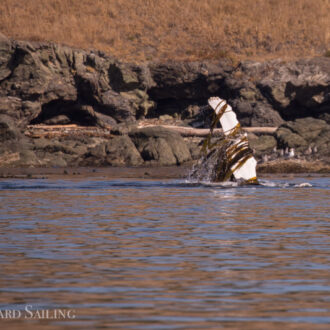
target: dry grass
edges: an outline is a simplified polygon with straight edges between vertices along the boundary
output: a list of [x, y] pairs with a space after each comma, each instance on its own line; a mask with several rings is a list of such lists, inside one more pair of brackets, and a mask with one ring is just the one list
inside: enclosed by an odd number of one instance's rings
[[77, 47], [99, 49], [126, 60], [136, 61], [151, 60], [190, 60], [213, 59], [225, 56], [232, 56], [240, 58], [253, 57], [305, 57], [323, 54], [329, 49], [330, 33], [330, 0], [324, 0], [161, 0], [8, 0], [0, 0], [0, 31], [9, 37], [26, 40], [58, 42]]

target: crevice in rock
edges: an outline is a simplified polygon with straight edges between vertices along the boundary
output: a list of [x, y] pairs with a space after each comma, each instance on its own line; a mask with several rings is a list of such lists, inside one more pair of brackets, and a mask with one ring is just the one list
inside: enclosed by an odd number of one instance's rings
[[89, 107], [84, 106], [76, 102], [71, 101], [59, 100], [54, 100], [50, 102], [42, 105], [42, 109], [39, 115], [29, 123], [33, 125], [45, 123], [48, 124], [77, 124], [83, 126], [95, 126], [97, 123], [97, 119], [93, 111], [89, 109]]
[[179, 100], [170, 98], [158, 101], [157, 105], [154, 109], [150, 111], [146, 117], [148, 119], [153, 119], [158, 118], [162, 116], [166, 117], [167, 116], [173, 117], [173, 119], [183, 120], [187, 124], [193, 127], [198, 128], [209, 128], [213, 117], [213, 113], [211, 109], [207, 106], [207, 99], [192, 100], [184, 99]]
[[173, 116], [176, 113], [182, 113], [184, 110], [186, 108], [193, 103], [191, 100], [180, 99], [180, 100], [172, 98], [166, 98], [168, 99], [163, 99], [158, 101], [157, 103], [157, 107], [149, 112], [147, 115], [147, 118], [156, 118], [162, 115], [169, 115]]

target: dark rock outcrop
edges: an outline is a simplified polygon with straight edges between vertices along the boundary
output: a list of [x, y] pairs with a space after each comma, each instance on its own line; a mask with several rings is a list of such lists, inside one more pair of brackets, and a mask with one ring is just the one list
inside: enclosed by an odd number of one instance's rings
[[[0, 34], [0, 166], [80, 166], [84, 165], [101, 166], [138, 166], [143, 164], [156, 165], [177, 165], [199, 157], [197, 142], [186, 141], [178, 134], [165, 129], [157, 128], [133, 129], [137, 120], [147, 118], [175, 119], [193, 127], [209, 127], [213, 112], [206, 106], [208, 97], [217, 95], [227, 100], [235, 110], [242, 126], [280, 126], [275, 135], [259, 136], [250, 142], [259, 154], [271, 152], [274, 148], [295, 148], [302, 153], [308, 148], [313, 148], [315, 155], [329, 156], [330, 70], [330, 59], [326, 57], [287, 62], [276, 60], [265, 62], [245, 61], [235, 65], [230, 60], [184, 63], [155, 63], [133, 64], [123, 63], [98, 51], [86, 51], [48, 43], [23, 42], [11, 40]], [[23, 135], [29, 124], [63, 125], [72, 124], [102, 128], [116, 135], [110, 139], [98, 136], [70, 137], [56, 139], [32, 138]]]
[[[279, 61], [273, 61], [264, 65], [269, 65], [269, 73], [258, 82], [257, 86], [261, 92], [267, 99], [270, 105], [279, 111], [283, 119], [287, 120], [291, 120], [295, 118], [310, 116], [318, 117], [321, 113], [326, 113], [330, 111], [330, 61], [326, 58], [315, 58], [311, 60], [302, 60], [295, 62], [286, 63], [285, 65]], [[266, 69], [262, 67], [261, 71]]]
[[[51, 122], [53, 117], [66, 116], [72, 121], [84, 125], [97, 125], [104, 126], [109, 122], [135, 121], [138, 116], [146, 114], [154, 105], [146, 93], [144, 80], [140, 81], [138, 75], [134, 84], [130, 75], [130, 67], [122, 66], [114, 59], [98, 52], [78, 50], [63, 46], [48, 44], [11, 41], [4, 37], [0, 37], [0, 113], [6, 114], [20, 120], [16, 123], [22, 127], [28, 123]], [[113, 73], [116, 67], [119, 74]], [[86, 109], [90, 109], [88, 115]]]
[[330, 157], [330, 126], [325, 121], [317, 119], [310, 117], [306, 118], [303, 118], [292, 121], [287, 122], [278, 128], [275, 134], [279, 147], [284, 148], [286, 147], [295, 148], [299, 151], [304, 151], [309, 147], [315, 149], [320, 156], [325, 157]]
[[[183, 116], [189, 107], [205, 105], [209, 96], [218, 95], [234, 106], [243, 126], [277, 126], [288, 120], [306, 116], [319, 117], [329, 112], [330, 102], [329, 78], [330, 74], [330, 58], [318, 58], [289, 62], [277, 60], [262, 63], [250, 61], [246, 61], [234, 66], [229, 60], [206, 62], [178, 63], [153, 63], [137, 65], [122, 63], [97, 51], [85, 51], [52, 44], [22, 42], [12, 41], [1, 35], [0, 42], [0, 113], [9, 115], [19, 120], [17, 124], [24, 126], [33, 120], [46, 121], [61, 115], [67, 116], [72, 121], [80, 120], [80, 124], [94, 124], [96, 116], [98, 125], [105, 126], [104, 122], [133, 122], [138, 118], [146, 116], [157, 117], [166, 114]], [[79, 116], [85, 106], [93, 108], [94, 116]]]

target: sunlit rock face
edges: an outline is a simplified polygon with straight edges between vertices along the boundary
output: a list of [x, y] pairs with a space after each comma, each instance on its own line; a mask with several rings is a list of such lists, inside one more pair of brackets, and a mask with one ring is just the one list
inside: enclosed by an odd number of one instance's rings
[[[116, 152], [94, 154], [95, 145], [108, 145], [110, 132], [121, 132], [120, 135], [128, 135], [129, 128], [123, 133], [123, 127], [134, 125], [140, 120], [153, 120], [161, 122], [162, 118], [172, 118], [178, 125], [196, 128], [209, 128], [214, 110], [206, 105], [211, 96], [218, 95], [232, 106], [241, 126], [264, 126], [281, 127], [273, 137], [255, 137], [252, 147], [256, 150], [256, 156], [271, 152], [275, 146], [282, 149], [294, 147], [297, 155], [310, 148], [314, 151], [308, 157], [328, 157], [330, 112], [330, 58], [325, 57], [287, 62], [275, 60], [265, 62], [247, 61], [234, 64], [227, 58], [212, 61], [192, 62], [148, 62], [136, 64], [124, 63], [110, 55], [96, 50], [85, 50], [49, 43], [16, 41], [0, 34], [0, 144], [1, 164], [17, 166], [17, 159], [21, 156], [20, 166], [66, 166], [119, 164], [123, 165], [142, 164], [180, 164], [199, 157], [199, 143], [185, 140], [178, 143], [171, 143], [175, 140], [156, 136], [142, 139], [130, 136], [122, 140], [129, 155], [120, 152], [116, 162]], [[58, 125], [77, 125], [84, 128], [94, 127], [93, 136], [81, 132], [82, 136], [62, 136], [47, 138], [47, 144], [39, 141], [40, 135], [33, 139], [25, 134], [30, 125], [46, 125], [52, 127]], [[216, 157], [215, 153], [223, 153], [218, 146], [208, 158], [215, 157], [218, 161], [224, 157]], [[306, 123], [309, 128], [305, 133], [300, 122], [310, 117]], [[218, 175], [213, 180], [223, 180]], [[99, 133], [98, 128], [107, 131]], [[183, 146], [186, 142], [189, 150]], [[226, 115], [220, 120], [226, 120]], [[117, 145], [116, 139], [112, 144]]]

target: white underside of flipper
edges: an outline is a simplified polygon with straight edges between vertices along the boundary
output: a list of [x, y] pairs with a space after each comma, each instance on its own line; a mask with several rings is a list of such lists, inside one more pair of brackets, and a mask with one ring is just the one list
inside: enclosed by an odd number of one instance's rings
[[239, 180], [252, 181], [250, 180], [257, 178], [256, 169], [257, 162], [253, 156], [251, 156], [242, 166], [234, 171], [233, 174], [235, 178], [235, 179]]

